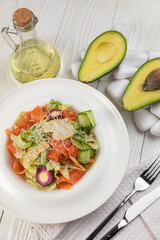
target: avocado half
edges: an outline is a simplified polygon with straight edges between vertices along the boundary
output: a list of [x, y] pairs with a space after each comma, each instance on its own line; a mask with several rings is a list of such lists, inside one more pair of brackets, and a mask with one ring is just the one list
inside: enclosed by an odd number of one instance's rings
[[127, 44], [126, 40], [123, 35], [119, 32], [115, 31], [107, 31], [100, 35], [95, 39], [92, 41], [88, 48], [84, 58], [81, 65], [78, 73], [78, 77], [81, 82], [91, 82], [106, 74], [118, 66], [125, 56], [127, 48]]
[[[143, 64], [137, 71], [132, 78], [125, 91], [122, 98], [122, 101], [124, 109], [131, 111], [137, 110], [144, 107], [156, 102], [160, 101], [160, 84], [159, 86], [160, 80], [160, 70], [160, 58], [155, 58]], [[157, 77], [154, 73], [157, 69], [158, 76]], [[147, 83], [148, 78], [151, 81]], [[148, 89], [146, 88], [146, 84], [148, 84]], [[156, 77], [158, 80], [157, 84], [156, 82]], [[153, 87], [149, 89], [149, 85]], [[153, 84], [153, 79], [155, 82], [155, 84]], [[158, 86], [158, 89], [156, 89], [156, 86]], [[155, 80], [153, 77], [155, 77], [156, 76]]]

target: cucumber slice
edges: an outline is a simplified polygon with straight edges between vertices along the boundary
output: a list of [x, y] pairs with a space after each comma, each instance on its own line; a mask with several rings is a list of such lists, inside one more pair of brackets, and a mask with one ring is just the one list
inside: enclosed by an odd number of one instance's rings
[[75, 145], [78, 149], [79, 150], [83, 150], [81, 151], [86, 150], [90, 149], [90, 148], [87, 144], [83, 144], [85, 143], [79, 141], [76, 139], [72, 138], [72, 142], [74, 146]]
[[97, 151], [94, 149], [90, 149], [90, 158], [92, 158], [96, 156]]
[[89, 111], [81, 112], [86, 114], [87, 114], [87, 115], [89, 118], [92, 126], [94, 127], [96, 125], [96, 121], [93, 113], [92, 110], [87, 110]]
[[91, 122], [88, 116], [86, 115], [88, 114], [83, 113], [79, 113], [78, 115], [78, 119], [79, 123], [82, 128], [91, 128]]
[[78, 162], [83, 163], [84, 163], [84, 164], [89, 162], [90, 158], [90, 149], [85, 149], [87, 150], [78, 150]]
[[99, 147], [100, 143], [98, 142], [87, 142], [87, 145], [92, 149], [93, 149], [97, 150]]
[[74, 128], [75, 130], [79, 130], [80, 129], [80, 125], [78, 121], [74, 121]]
[[19, 149], [24, 150], [30, 147], [32, 143], [32, 141], [26, 141], [22, 139], [21, 133], [17, 136], [16, 140], [16, 144]]
[[31, 141], [32, 137], [32, 135], [33, 131], [29, 129], [26, 129], [21, 132], [21, 138], [25, 141], [29, 141], [27, 142]]
[[90, 136], [86, 134], [84, 137], [84, 140], [86, 143], [91, 142], [97, 142], [97, 140], [91, 136]]
[[83, 137], [82, 136], [78, 134], [74, 134], [73, 138], [74, 136], [74, 140], [75, 139], [79, 141], [83, 141]]

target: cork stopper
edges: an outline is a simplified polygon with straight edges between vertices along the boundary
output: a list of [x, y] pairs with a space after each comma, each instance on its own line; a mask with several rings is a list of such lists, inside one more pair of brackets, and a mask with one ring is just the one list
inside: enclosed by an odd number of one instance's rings
[[32, 21], [32, 13], [29, 9], [25, 8], [20, 8], [16, 10], [13, 16], [13, 19], [16, 24], [22, 27], [26, 25]]

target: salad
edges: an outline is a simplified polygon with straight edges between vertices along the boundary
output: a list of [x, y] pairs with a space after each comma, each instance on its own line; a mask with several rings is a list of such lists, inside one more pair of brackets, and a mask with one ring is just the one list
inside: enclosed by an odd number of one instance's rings
[[26, 112], [21, 112], [20, 114], [14, 123], [13, 130], [9, 129], [5, 130], [9, 138], [6, 146], [13, 159], [13, 165], [12, 167], [15, 174], [20, 175], [24, 175], [27, 182], [39, 190], [49, 190], [51, 191], [59, 188], [70, 189], [86, 172], [95, 162], [97, 151], [99, 147], [99, 143], [96, 138], [93, 129], [96, 123], [93, 113], [91, 110], [79, 113], [70, 111], [68, 106], [51, 99], [50, 102], [43, 106], [44, 107], [36, 106], [32, 111]]

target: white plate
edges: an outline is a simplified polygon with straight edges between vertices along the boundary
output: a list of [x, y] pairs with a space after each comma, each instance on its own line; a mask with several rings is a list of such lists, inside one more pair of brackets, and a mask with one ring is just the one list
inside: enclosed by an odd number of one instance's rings
[[[102, 205], [114, 192], [123, 178], [127, 165], [129, 149], [129, 144], [127, 131], [124, 123], [119, 113], [112, 103], [102, 94], [93, 88], [87, 85], [76, 81], [65, 79], [60, 79], [46, 79], [33, 82], [22, 86], [15, 89], [9, 93], [0, 100], [1, 118], [0, 123], [0, 140], [1, 144], [0, 149], [0, 204], [2, 208], [16, 216], [29, 221], [41, 223], [61, 223], [77, 219], [90, 213]], [[7, 136], [4, 131], [6, 128], [10, 128], [21, 111], [28, 111], [32, 109], [37, 105], [43, 105], [50, 101], [51, 97], [63, 103], [71, 106], [79, 111], [83, 111], [92, 109], [96, 119], [97, 124], [95, 131], [98, 139], [101, 143], [97, 161], [94, 165], [84, 176], [78, 183], [74, 185], [70, 191], [66, 190], [58, 190], [50, 192], [45, 192], [36, 190], [30, 185], [26, 183], [24, 179], [14, 174], [11, 168], [11, 161], [10, 156], [6, 149]]]

